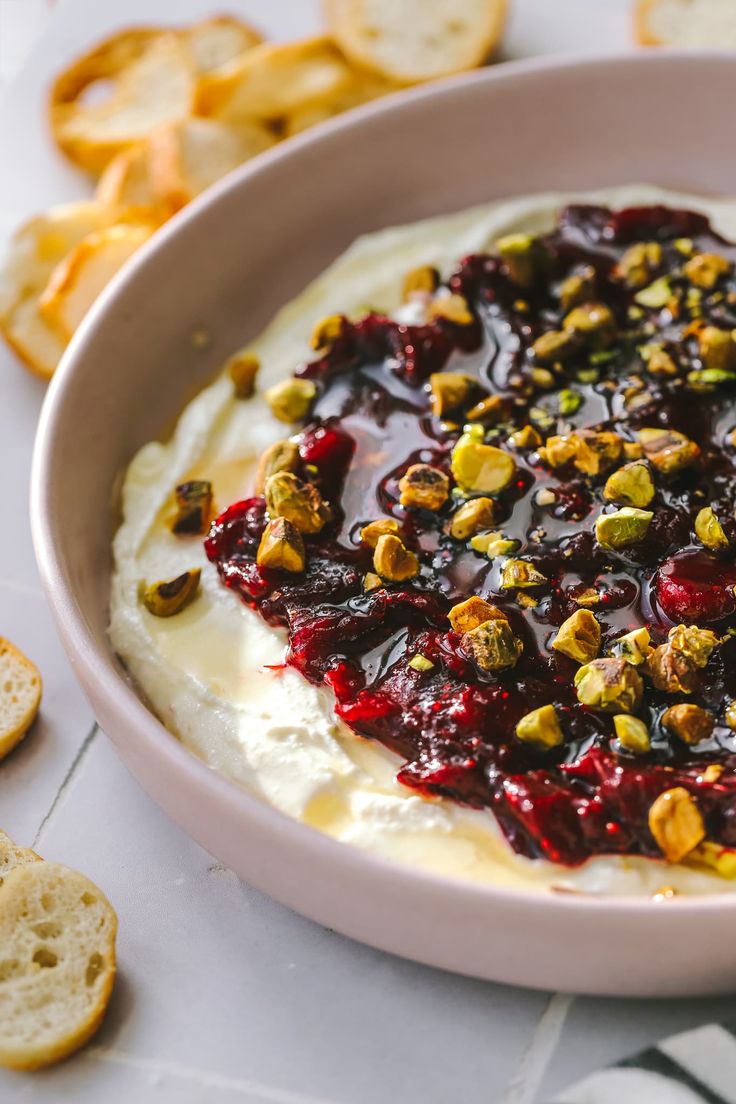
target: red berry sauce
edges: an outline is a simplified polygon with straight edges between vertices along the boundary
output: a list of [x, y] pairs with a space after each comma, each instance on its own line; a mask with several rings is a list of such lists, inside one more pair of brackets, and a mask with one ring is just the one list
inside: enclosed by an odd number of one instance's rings
[[[542, 238], [548, 260], [531, 287], [519, 287], [497, 256], [466, 256], [447, 283], [450, 290], [465, 297], [475, 317], [471, 326], [440, 319], [425, 325], [405, 325], [376, 314], [348, 323], [327, 353], [295, 373], [316, 383], [318, 392], [299, 440], [304, 479], [313, 481], [333, 508], [334, 522], [306, 541], [307, 567], [300, 576], [259, 567], [255, 555], [268, 514], [260, 495], [234, 504], [215, 520], [205, 546], [223, 581], [271, 623], [288, 628], [288, 661], [310, 681], [333, 689], [337, 713], [358, 735], [379, 741], [403, 758], [398, 777], [407, 787], [493, 812], [514, 849], [525, 855], [574, 865], [597, 853], [662, 856], [648, 828], [648, 807], [663, 790], [682, 785], [696, 797], [711, 840], [736, 847], [736, 734], [725, 724], [725, 708], [736, 693], [736, 641], [726, 633], [736, 622], [734, 544], [723, 553], [708, 552], [695, 537], [692, 522], [703, 505], [713, 505], [728, 537], [736, 542], [736, 456], [730, 437], [736, 422], [732, 385], [727, 378], [710, 390], [695, 389], [691, 373], [703, 369], [694, 335], [703, 322], [729, 331], [736, 326], [736, 281], [731, 273], [695, 298], [683, 273], [683, 247], [736, 259], [736, 247], [719, 239], [703, 216], [656, 206], [615, 212], [602, 207], [574, 206], [562, 211], [555, 230]], [[527, 609], [500, 586], [501, 565], [443, 533], [457, 500], [452, 497], [439, 513], [400, 507], [398, 481], [411, 463], [430, 463], [450, 472], [450, 453], [462, 430], [433, 416], [426, 380], [443, 369], [468, 373], [478, 380], [472, 402], [494, 394], [508, 399], [508, 416], [485, 439], [512, 452], [518, 468], [514, 481], [496, 496], [496, 528], [521, 543], [514, 555], [530, 561], [550, 582], [534, 592], [539, 604]], [[556, 628], [579, 607], [574, 599], [593, 587], [602, 598], [593, 609], [604, 633], [600, 655], [623, 633], [646, 624], [656, 646], [675, 623], [708, 625], [724, 636], [690, 695], [659, 692], [648, 679], [638, 716], [649, 726], [652, 748], [645, 756], [626, 753], [615, 739], [612, 717], [579, 704], [572, 683], [578, 664], [548, 646]], [[654, 516], [645, 540], [616, 552], [597, 545], [593, 526], [603, 507], [602, 478], [589, 479], [570, 465], [552, 470], [535, 451], [519, 451], [507, 442], [514, 430], [531, 423], [544, 437], [585, 427], [612, 430], [632, 442], [639, 427], [677, 428], [701, 447], [699, 464], [673, 475], [655, 474]], [[551, 389], [541, 389], [531, 345], [542, 332], [561, 327], [560, 282], [586, 264], [595, 270], [594, 300], [608, 304], [616, 321], [616, 341], [604, 351], [581, 350], [565, 362]], [[450, 607], [472, 593], [486, 597], [506, 613], [525, 650], [512, 669], [484, 672], [463, 654], [446, 618]], [[373, 552], [360, 542], [360, 527], [385, 515], [399, 521], [402, 541], [420, 557], [420, 576], [364, 592]], [[663, 249], [658, 275], [668, 277], [673, 295], [665, 306], [640, 306], [613, 268], [631, 242], [656, 240]], [[704, 706], [717, 718], [712, 737], [693, 747], [681, 742], [660, 724], [665, 708], [686, 700]], [[566, 739], [557, 749], [540, 749], [516, 739], [515, 725], [526, 712], [548, 703], [555, 704]], [[676, 364], [677, 374], [649, 376], [637, 348], [652, 341], [663, 345]], [[560, 413], [560, 390], [575, 389], [583, 401], [573, 414]], [[418, 653], [433, 662], [430, 670], [414, 670], [407, 662]], [[725, 768], [715, 782], [702, 777], [713, 761]], [[555, 501], [539, 505], [539, 490], [552, 489]]]

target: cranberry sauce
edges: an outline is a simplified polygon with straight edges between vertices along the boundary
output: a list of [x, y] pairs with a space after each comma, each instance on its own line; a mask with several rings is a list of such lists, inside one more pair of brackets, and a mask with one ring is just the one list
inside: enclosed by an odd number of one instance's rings
[[[736, 378], [734, 246], [717, 237], [703, 216], [656, 206], [615, 212], [602, 207], [574, 206], [562, 211], [555, 231], [533, 241], [516, 236], [495, 255], [469, 255], [460, 264], [433, 301], [465, 305], [466, 313], [429, 309], [424, 324], [407, 324], [373, 313], [354, 323], [344, 318], [318, 358], [295, 372], [317, 388], [299, 437], [299, 478], [317, 489], [333, 513], [321, 531], [302, 535], [306, 561], [303, 572], [263, 566], [256, 557], [268, 515], [262, 494], [234, 504], [214, 521], [205, 546], [223, 581], [270, 622], [288, 628], [288, 662], [312, 682], [334, 690], [337, 714], [359, 735], [379, 741], [404, 759], [398, 777], [408, 788], [493, 811], [515, 851], [573, 865], [596, 853], [663, 855], [650, 830], [649, 807], [663, 791], [682, 786], [695, 799], [709, 840], [736, 847], [736, 735], [725, 719], [736, 692], [736, 470], [734, 382]], [[614, 713], [580, 701], [573, 681], [581, 664], [550, 645], [560, 625], [579, 609], [589, 609], [601, 627], [600, 658], [620, 636], [646, 625], [656, 648], [678, 623], [712, 629], [719, 637], [711, 656], [680, 682], [651, 679], [642, 666], [644, 690], [634, 712], [648, 730], [647, 749], [631, 750], [615, 736]], [[494, 543], [454, 539], [448, 520], [475, 492], [458, 485], [451, 456], [471, 417], [473, 441], [496, 446], [514, 459], [514, 477], [492, 494]], [[477, 594], [501, 611], [523, 648], [514, 665], [492, 670], [480, 663], [447, 621], [451, 607]], [[655, 484], [646, 531], [627, 543], [601, 544], [595, 521], [627, 502], [602, 493], [612, 472], [640, 457]], [[373, 548], [361, 539], [361, 528], [380, 518], [395, 519], [403, 546], [418, 556], [419, 573], [404, 582], [377, 577]], [[399, 480], [412, 464], [428, 464], [449, 476], [450, 495], [439, 510], [400, 504]], [[572, 449], [555, 457], [554, 440], [592, 429], [613, 433], [619, 459], [589, 463]], [[686, 701], [707, 710], [712, 722], [704, 739], [689, 743], [661, 722], [667, 708]], [[551, 703], [563, 737], [554, 747], [521, 740], [515, 730], [522, 717]], [[428, 378], [443, 371], [473, 376], [458, 407], [438, 416]], [[527, 587], [509, 585], [504, 570], [511, 558], [534, 567], [542, 581]], [[711, 506], [716, 535], [706, 543], [696, 535], [694, 520]], [[430, 302], [430, 291], [410, 293], [419, 306]], [[690, 450], [685, 462], [669, 461], [683, 447]]]

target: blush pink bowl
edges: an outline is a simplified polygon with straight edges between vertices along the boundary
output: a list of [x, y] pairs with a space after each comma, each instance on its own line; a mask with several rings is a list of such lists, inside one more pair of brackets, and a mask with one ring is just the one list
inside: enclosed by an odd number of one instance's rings
[[[65, 648], [100, 723], [141, 785], [186, 832], [250, 883], [312, 919], [376, 947], [449, 970], [515, 984], [600, 994], [665, 995], [729, 992], [736, 983], [736, 897], [728, 894], [658, 903], [639, 899], [590, 899], [495, 889], [413, 871], [336, 842], [281, 814], [211, 770], [182, 747], [141, 702], [111, 650], [106, 634], [111, 540], [120, 475], [137, 448], [163, 430], [236, 346], [257, 333], [275, 311], [362, 232], [514, 194], [649, 181], [694, 192], [730, 194], [736, 191], [736, 155], [713, 110], [736, 99], [736, 67], [733, 56], [651, 53], [628, 57], [510, 64], [393, 97], [286, 143], [234, 174], [168, 224], [103, 294], [73, 340], [49, 391], [39, 427], [32, 479], [32, 519], [39, 567]], [[197, 349], [191, 335], [202, 327], [214, 336], [207, 350]]]

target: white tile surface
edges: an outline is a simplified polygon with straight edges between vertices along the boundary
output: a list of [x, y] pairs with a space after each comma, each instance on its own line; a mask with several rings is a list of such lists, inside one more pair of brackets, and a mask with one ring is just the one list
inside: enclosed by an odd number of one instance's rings
[[[37, 586], [25, 508], [32, 436], [44, 389], [0, 350], [0, 470], [12, 477], [3, 480], [3, 520], [0, 526], [0, 629], [37, 659], [45, 677], [43, 718], [21, 748], [0, 768], [0, 822], [23, 842], [85, 871], [107, 891], [120, 915], [120, 976], [106, 1022], [93, 1047], [56, 1069], [32, 1076], [0, 1073], [1, 1104], [73, 1100], [79, 1104], [186, 1104], [272, 1101], [276, 1104], [369, 1104], [385, 1101], [485, 1104], [532, 1104], [586, 1072], [667, 1034], [736, 1012], [736, 1000], [678, 1002], [574, 1001], [456, 978], [369, 950], [304, 920], [240, 883], [170, 824], [130, 778], [93, 722], [63, 657]], [[42, 206], [83, 195], [90, 185], [54, 151], [45, 129], [43, 108], [47, 79], [62, 62], [114, 26], [146, 21], [184, 21], [220, 6], [244, 12], [273, 37], [285, 38], [310, 33], [317, 27], [317, 5], [311, 0], [233, 0], [225, 6], [206, 0], [59, 0], [45, 34], [0, 102], [0, 240], [18, 221]], [[628, 0], [516, 0], [504, 48], [506, 56], [628, 48]], [[0, 0], [0, 80], [26, 48], [30, 28], [45, 0]]]

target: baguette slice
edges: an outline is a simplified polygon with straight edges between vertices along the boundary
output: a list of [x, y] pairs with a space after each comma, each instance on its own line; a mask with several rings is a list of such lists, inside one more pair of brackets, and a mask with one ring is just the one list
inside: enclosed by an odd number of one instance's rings
[[17, 866], [29, 863], [42, 861], [40, 857], [31, 849], [20, 847], [0, 828], [0, 887], [8, 873]]
[[40, 673], [33, 663], [7, 640], [0, 638], [0, 759], [4, 758], [21, 740], [35, 719], [40, 705], [42, 686]]
[[101, 891], [87, 878], [54, 862], [31, 862], [11, 869], [0, 887], [0, 1066], [16, 1069], [37, 1069], [64, 1058], [85, 1043], [99, 1027], [112, 989], [115, 973], [116, 913]]
[[405, 0], [401, 3], [391, 0], [323, 0], [328, 30], [338, 45], [351, 61], [390, 79], [407, 85], [471, 69], [483, 63], [497, 46], [504, 26], [507, 4], [505, 0]]
[[736, 4], [731, 0], [637, 0], [635, 11], [635, 34], [638, 42], [644, 45], [662, 45], [684, 48], [736, 49]]

